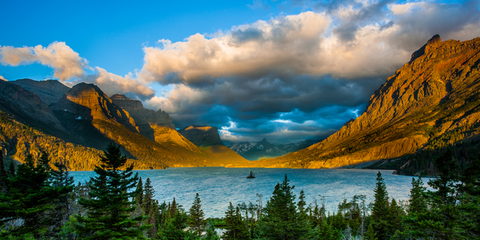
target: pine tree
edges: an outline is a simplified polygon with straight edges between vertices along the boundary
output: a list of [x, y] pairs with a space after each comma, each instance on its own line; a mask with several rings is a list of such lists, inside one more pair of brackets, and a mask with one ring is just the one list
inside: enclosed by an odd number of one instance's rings
[[187, 220], [188, 222], [188, 217], [184, 210], [179, 208], [175, 213], [159, 230], [157, 234], [157, 239], [172, 240], [182, 240], [187, 239], [194, 234], [184, 230], [188, 227]]
[[378, 172], [377, 177], [377, 181], [376, 186], [374, 190], [374, 196], [375, 200], [373, 204], [372, 213], [373, 226], [372, 226], [375, 231], [377, 238], [380, 240], [388, 239], [389, 237], [388, 232], [389, 234], [389, 226], [387, 218], [388, 214], [388, 194], [384, 180], [380, 172]]
[[260, 236], [269, 239], [299, 239], [305, 237], [307, 233], [307, 226], [300, 221], [299, 213], [297, 211], [295, 200], [295, 196], [293, 193], [294, 186], [290, 186], [286, 174], [284, 180], [284, 181], [276, 185], [272, 195], [265, 208], [264, 216], [260, 225]]
[[206, 235], [203, 239], [208, 240], [220, 240], [220, 238], [216, 232], [215, 227], [212, 221], [209, 221], [207, 228]]
[[6, 180], [8, 176], [7, 177], [7, 173], [5, 170], [3, 155], [3, 149], [0, 148], [0, 193], [6, 193], [7, 191], [7, 189]]
[[90, 179], [91, 183], [90, 190], [88, 194], [90, 198], [80, 198], [79, 203], [88, 210], [86, 216], [81, 216], [77, 215], [78, 222], [75, 227], [77, 231], [83, 238], [90, 239], [106, 239], [136, 237], [141, 237], [143, 230], [150, 226], [137, 226], [139, 221], [143, 220], [143, 215], [132, 219], [129, 215], [135, 210], [135, 197], [138, 193], [135, 191], [128, 191], [135, 187], [138, 179], [137, 175], [134, 176], [132, 171], [133, 165], [128, 166], [124, 171], [119, 169], [125, 165], [127, 158], [121, 155], [120, 147], [112, 144], [109, 144], [104, 152], [104, 156], [101, 156], [101, 165], [95, 167], [95, 172], [97, 176]]
[[240, 209], [233, 206], [231, 202], [230, 202], [226, 212], [225, 213], [225, 225], [226, 223], [225, 230], [226, 230], [222, 236], [223, 239], [249, 239], [249, 234], [245, 224], [242, 220], [241, 214], [240, 213]]
[[43, 164], [39, 164], [35, 165], [34, 158], [28, 154], [24, 164], [19, 165], [17, 171], [11, 170], [6, 181], [8, 192], [0, 193], [0, 218], [3, 225], [11, 220], [22, 219], [23, 223], [19, 226], [13, 227], [9, 229], [9, 233], [15, 236], [23, 236], [26, 234], [32, 234], [36, 238], [41, 238], [41, 232], [45, 232], [49, 225], [50, 220], [45, 213], [53, 207], [52, 201], [58, 198], [59, 190], [51, 186], [49, 180], [50, 174]]
[[410, 214], [423, 212], [427, 210], [427, 200], [425, 196], [426, 192], [426, 186], [425, 188], [422, 180], [420, 176], [418, 179], [412, 178], [412, 187], [410, 191], [409, 205], [408, 212]]
[[74, 182], [73, 177], [69, 176], [69, 173], [66, 167], [63, 163], [54, 163], [54, 165], [57, 170], [55, 170], [49, 167], [49, 161], [48, 154], [44, 152], [41, 159], [42, 163], [50, 169], [50, 178], [49, 180], [51, 185], [55, 190], [57, 195], [56, 198], [52, 199], [53, 207], [47, 214], [50, 222], [50, 226], [49, 231], [45, 234], [51, 237], [55, 238], [56, 236], [61, 230], [62, 225], [66, 223], [69, 220], [71, 213], [70, 205], [72, 194], [74, 187]]
[[378, 240], [378, 238], [377, 238], [372, 224], [369, 224], [367, 232], [364, 238], [364, 240]]
[[152, 226], [151, 227], [148, 232], [150, 236], [154, 236], [154, 233], [156, 228], [158, 216], [158, 202], [154, 199], [155, 195], [155, 192], [152, 185], [151, 184], [150, 178], [147, 178], [147, 179], [143, 188], [144, 195], [143, 196], [143, 203], [142, 207], [144, 211], [148, 216], [147, 223]]
[[201, 208], [201, 201], [198, 193], [197, 192], [193, 203], [192, 206], [189, 211], [189, 219], [188, 223], [191, 228], [196, 235], [200, 236], [203, 231], [205, 227], [204, 213], [202, 209]]
[[388, 210], [388, 212], [387, 221], [390, 227], [389, 228], [388, 235], [391, 236], [398, 230], [399, 231], [403, 230], [402, 229], [402, 218], [404, 215], [403, 209], [399, 206], [394, 198], [393, 197]]
[[142, 178], [140, 177], [136, 187], [137, 196], [136, 194], [135, 198], [136, 202], [139, 206], [143, 206], [143, 202], [144, 194]]

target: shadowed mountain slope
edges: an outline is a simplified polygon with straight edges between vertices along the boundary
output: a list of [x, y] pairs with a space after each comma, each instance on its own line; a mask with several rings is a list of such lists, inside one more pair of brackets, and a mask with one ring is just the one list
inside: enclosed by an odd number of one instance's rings
[[187, 139], [197, 146], [207, 155], [211, 158], [222, 164], [222, 166], [233, 167], [241, 167], [250, 166], [251, 162], [250, 162], [238, 154], [234, 151], [224, 145], [220, 138], [218, 131], [216, 127], [204, 126], [199, 126], [193, 125], [177, 131], [181, 134]]
[[51, 80], [37, 81], [29, 79], [18, 79], [20, 80], [11, 81], [9, 82], [20, 86], [24, 89], [31, 92], [36, 94], [45, 104], [50, 105], [59, 101], [70, 88], [66, 86], [60, 82], [55, 80]]
[[371, 96], [367, 109], [363, 114], [353, 121], [349, 122], [338, 131], [320, 143], [311, 146], [305, 149], [278, 158], [265, 160], [257, 163], [261, 166], [272, 167], [330, 168], [360, 163], [373, 160], [395, 158], [414, 153], [455, 132], [459, 137], [455, 139], [449, 138], [450, 144], [475, 135], [479, 133], [480, 113], [480, 38], [463, 42], [452, 40], [442, 41], [437, 34], [424, 46], [413, 54], [411, 61], [398, 70]]

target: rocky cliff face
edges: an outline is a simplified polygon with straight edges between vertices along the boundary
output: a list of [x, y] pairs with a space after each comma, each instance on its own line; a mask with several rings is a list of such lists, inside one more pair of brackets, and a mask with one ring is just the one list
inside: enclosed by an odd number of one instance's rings
[[203, 147], [204, 146], [208, 146], [223, 145], [223, 144], [218, 133], [218, 131], [216, 127], [204, 126], [197, 126], [193, 125], [177, 131], [197, 146]]
[[26, 90], [36, 94], [45, 104], [50, 105], [59, 101], [70, 88], [56, 80], [51, 80], [37, 81], [29, 79], [22, 79], [18, 80], [9, 82], [20, 86]]
[[52, 110], [65, 111], [74, 114], [78, 120], [94, 120], [92, 119], [107, 121], [114, 124], [120, 124], [135, 132], [139, 131], [134, 119], [125, 111], [111, 102], [113, 101], [99, 89], [96, 85], [92, 84], [80, 83], [71, 88], [59, 101], [52, 106]]
[[[233, 152], [225, 151], [225, 146], [217, 146], [200, 148], [178, 133], [175, 129], [168, 114], [160, 111], [156, 112], [144, 109], [141, 102], [116, 95], [116, 100], [120, 100], [120, 104], [136, 113], [140, 113], [138, 117], [140, 124], [138, 124], [128, 111], [118, 106], [96, 86], [92, 84], [81, 83], [71, 88], [55, 103], [51, 104], [50, 108], [35, 94], [7, 81], [0, 81], [0, 147], [7, 151], [7, 158], [22, 162], [27, 154], [31, 154], [37, 158], [42, 151], [49, 152], [53, 162], [65, 162], [70, 170], [92, 170], [98, 163], [98, 156], [108, 143], [114, 143], [120, 145], [123, 152], [129, 159], [127, 164], [133, 164], [135, 169], [156, 169], [168, 167], [243, 166], [249, 162]], [[143, 136], [142, 128], [149, 129], [150, 138]], [[50, 96], [55, 95], [55, 88], [51, 93], [44, 94]], [[57, 127], [56, 131], [50, 131]]]
[[172, 122], [172, 120], [169, 115], [165, 112], [161, 110], [155, 111], [149, 109], [145, 109], [140, 101], [129, 98], [122, 94], [116, 94], [110, 97], [113, 103], [129, 112], [130, 114], [135, 120], [138, 125], [143, 124], [154, 124], [160, 126], [166, 126], [172, 129], [176, 129]]
[[224, 145], [220, 138], [218, 131], [216, 127], [204, 126], [197, 126], [193, 125], [177, 131], [181, 134], [181, 135], [200, 148], [202, 152], [208, 156], [211, 159], [217, 162], [217, 166], [234, 167], [250, 167], [250, 162], [244, 158], [234, 151]]
[[474, 133], [480, 120], [480, 75], [479, 71], [480, 57], [480, 38], [462, 42], [451, 40], [443, 42], [437, 34], [420, 49], [413, 54], [411, 61], [407, 63], [392, 76], [371, 96], [367, 109], [360, 117], [348, 123], [338, 131], [322, 142], [283, 157], [262, 162], [263, 166], [276, 166], [318, 168], [336, 167], [374, 160], [400, 157], [417, 151], [444, 134], [465, 128], [470, 130], [464, 137]]

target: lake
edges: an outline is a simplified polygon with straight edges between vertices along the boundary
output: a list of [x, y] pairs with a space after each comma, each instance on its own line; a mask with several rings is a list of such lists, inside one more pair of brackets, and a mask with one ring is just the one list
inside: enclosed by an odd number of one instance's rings
[[[349, 200], [355, 195], [363, 194], [367, 196], [367, 203], [373, 202], [373, 191], [376, 181], [376, 175], [379, 170], [340, 169], [276, 169], [260, 168], [256, 169], [238, 168], [204, 167], [206, 168], [171, 168], [163, 170], [141, 170], [137, 171], [142, 178], [144, 184], [146, 179], [150, 179], [155, 190], [156, 198], [161, 202], [171, 202], [173, 198], [187, 210], [191, 207], [196, 193], [199, 193], [202, 204], [206, 217], [223, 217], [230, 201], [235, 205], [242, 202], [249, 202], [256, 203], [258, 198], [256, 194], [262, 194], [263, 207], [271, 196], [276, 184], [283, 181], [286, 173], [291, 184], [295, 186], [294, 192], [298, 200], [299, 193], [302, 189], [305, 191], [307, 204], [311, 204], [316, 200], [320, 204], [322, 195], [325, 201], [327, 211], [333, 212], [337, 210], [338, 203], [345, 198]], [[408, 200], [412, 176], [393, 175], [391, 170], [380, 170], [385, 181], [389, 195], [397, 200]], [[92, 171], [79, 171], [70, 173], [74, 178], [75, 182], [85, 182], [96, 173]], [[251, 170], [257, 177], [253, 179], [246, 179]], [[429, 179], [424, 179], [425, 183]]]

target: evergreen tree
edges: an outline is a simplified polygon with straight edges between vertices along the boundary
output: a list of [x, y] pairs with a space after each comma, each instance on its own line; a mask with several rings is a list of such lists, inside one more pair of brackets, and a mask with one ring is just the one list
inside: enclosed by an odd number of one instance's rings
[[204, 213], [202, 209], [201, 208], [201, 201], [198, 193], [197, 192], [193, 203], [192, 206], [189, 211], [189, 219], [188, 223], [190, 227], [196, 235], [200, 236], [203, 231], [205, 227]]
[[240, 209], [233, 206], [231, 202], [230, 202], [227, 210], [225, 213], [225, 230], [226, 230], [222, 236], [223, 239], [231, 240], [232, 239], [249, 239], [249, 234], [245, 224], [242, 220], [241, 214], [240, 213]]
[[375, 231], [377, 238], [380, 240], [388, 239], [389, 237], [390, 227], [388, 223], [387, 217], [389, 212], [388, 209], [388, 194], [384, 180], [380, 172], [378, 172], [377, 177], [377, 182], [374, 191], [374, 196], [375, 200], [373, 204], [372, 213], [373, 226], [372, 226]]
[[82, 238], [91, 239], [103, 239], [141, 237], [143, 230], [150, 226], [137, 226], [139, 221], [143, 220], [143, 215], [132, 219], [129, 215], [135, 210], [135, 197], [139, 194], [135, 191], [128, 191], [135, 187], [138, 179], [137, 175], [134, 176], [132, 171], [133, 165], [128, 166], [124, 171], [119, 169], [125, 165], [127, 158], [121, 155], [120, 147], [113, 144], [109, 144], [104, 152], [104, 156], [101, 156], [101, 165], [95, 167], [95, 172], [97, 176], [90, 179], [91, 183], [90, 190], [88, 194], [90, 198], [80, 198], [78, 203], [88, 210], [86, 216], [77, 215], [78, 222], [75, 227]]
[[188, 218], [187, 214], [182, 210], [184, 209], [177, 209], [177, 210], [173, 216], [169, 219], [165, 223], [159, 230], [157, 236], [158, 239], [171, 240], [183, 240], [192, 237], [192, 234], [185, 230], [188, 226], [187, 222]]
[[5, 170], [3, 155], [3, 149], [0, 148], [0, 193], [6, 193], [7, 191], [6, 178], [7, 180], [7, 173]]
[[[73, 177], [69, 176], [69, 173], [66, 167], [63, 163], [54, 163], [56, 170], [49, 167], [50, 171], [50, 179], [49, 179], [51, 186], [55, 189], [57, 196], [51, 200], [53, 204], [53, 208], [47, 212], [46, 216], [48, 217], [50, 222], [50, 226], [49, 230], [45, 235], [52, 237], [56, 237], [59, 232], [61, 231], [62, 225], [66, 223], [69, 219], [71, 214], [71, 208], [70, 204], [74, 187], [74, 182]], [[48, 154], [44, 152], [41, 159], [45, 166], [49, 166]]]
[[378, 240], [378, 238], [377, 238], [372, 224], [369, 224], [367, 232], [364, 238], [364, 240]]
[[147, 214], [148, 215], [147, 222], [151, 227], [148, 232], [150, 236], [154, 236], [155, 234], [154, 233], [156, 228], [158, 216], [158, 202], [154, 199], [155, 195], [155, 192], [152, 185], [151, 184], [150, 178], [147, 178], [147, 179], [143, 188], [144, 193], [143, 200], [143, 205], [142, 207], [146, 215]]
[[11, 226], [8, 232], [14, 236], [25, 236], [25, 234], [31, 234], [36, 238], [40, 238], [42, 232], [46, 231], [52, 220], [46, 214], [53, 206], [52, 202], [56, 200], [61, 190], [51, 186], [49, 180], [50, 174], [43, 164], [39, 164], [35, 165], [34, 158], [28, 154], [24, 164], [19, 165], [17, 172], [10, 172], [5, 180], [7, 185], [8, 191], [0, 194], [0, 219], [2, 227], [5, 227], [5, 224], [13, 220], [23, 219], [22, 225]]
[[403, 209], [399, 206], [394, 198], [393, 197], [388, 210], [388, 212], [387, 221], [390, 227], [388, 229], [388, 234], [389, 236], [393, 236], [393, 235], [397, 230], [400, 231], [402, 230], [402, 219], [404, 215]]
[[425, 196], [426, 192], [426, 186], [425, 188], [422, 180], [420, 176], [418, 179], [412, 178], [412, 187], [410, 191], [409, 205], [408, 212], [409, 214], [420, 213], [421, 213], [427, 210], [427, 200]]
[[264, 214], [260, 227], [260, 236], [269, 239], [300, 239], [305, 237], [307, 233], [307, 228], [306, 224], [302, 223], [299, 218], [299, 214], [297, 211], [295, 201], [295, 196], [293, 193], [294, 186], [290, 186], [286, 174], [283, 182], [276, 185], [272, 196], [265, 207]]
[[220, 238], [218, 234], [216, 232], [215, 227], [212, 221], [209, 221], [207, 228], [206, 235], [203, 239], [208, 240], [220, 240]]
[[143, 202], [144, 194], [142, 178], [140, 177], [136, 187], [137, 196], [136, 194], [135, 198], [136, 202], [139, 206], [143, 206]]

